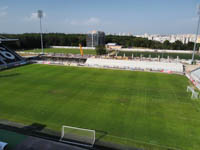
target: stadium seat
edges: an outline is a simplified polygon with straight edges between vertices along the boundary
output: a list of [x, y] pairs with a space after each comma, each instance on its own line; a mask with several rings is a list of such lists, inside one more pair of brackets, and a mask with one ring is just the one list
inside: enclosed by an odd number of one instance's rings
[[171, 72], [183, 73], [183, 65], [180, 63], [161, 62], [145, 61], [127, 60], [122, 60], [106, 59], [88, 58], [86, 62], [87, 67], [88, 66], [97, 67], [116, 68], [124, 69], [139, 70], [149, 70], [158, 71]]

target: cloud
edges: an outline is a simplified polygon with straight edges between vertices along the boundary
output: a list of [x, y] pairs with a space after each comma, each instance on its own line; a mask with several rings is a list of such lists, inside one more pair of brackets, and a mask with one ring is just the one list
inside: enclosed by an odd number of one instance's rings
[[34, 20], [38, 19], [37, 13], [33, 13], [29, 16], [29, 20]]
[[[26, 21], [34, 21], [38, 19], [38, 13], [36, 12], [31, 13], [28, 17], [26, 17], [23, 19]], [[43, 13], [43, 17], [46, 17], [46, 13]]]
[[73, 25], [79, 25], [80, 23], [80, 22], [76, 20], [74, 20], [70, 21], [70, 24]]
[[198, 21], [198, 17], [194, 17], [190, 20], [193, 21], [197, 22]]
[[101, 22], [99, 18], [92, 17], [90, 18], [87, 20], [86, 20], [84, 24], [89, 26], [92, 25], [100, 25]]
[[5, 17], [7, 14], [7, 12], [0, 12], [0, 17]]
[[8, 13], [7, 12], [8, 6], [3, 6], [5, 7], [0, 7], [0, 16], [1, 18], [6, 16]]
[[3, 11], [8, 9], [8, 6], [2, 6], [4, 7], [0, 7], [0, 10]]
[[83, 20], [74, 20], [70, 21], [71, 26], [72, 25], [76, 25], [80, 26], [84, 25], [85, 26], [96, 26], [101, 25], [101, 20], [98, 18], [94, 17], [90, 17], [90, 18]]

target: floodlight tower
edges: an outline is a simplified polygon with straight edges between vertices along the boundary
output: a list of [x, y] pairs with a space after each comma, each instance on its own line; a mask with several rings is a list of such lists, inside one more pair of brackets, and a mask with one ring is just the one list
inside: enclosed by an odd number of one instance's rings
[[43, 12], [42, 10], [38, 10], [38, 17], [40, 20], [40, 30], [41, 40], [41, 44], [42, 54], [44, 54], [43, 41], [42, 27], [42, 24]]
[[92, 33], [92, 47], [94, 47], [94, 39], [93, 30]]
[[192, 65], [194, 63], [195, 49], [196, 51], [197, 41], [199, 31], [200, 21], [200, 5], [197, 6], [198, 22], [197, 29], [195, 40], [194, 49], [193, 48], [192, 62], [191, 61]]

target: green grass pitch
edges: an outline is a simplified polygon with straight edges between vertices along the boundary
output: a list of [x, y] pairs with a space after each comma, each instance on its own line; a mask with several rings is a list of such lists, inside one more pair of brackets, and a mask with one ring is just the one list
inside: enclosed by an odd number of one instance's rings
[[[48, 48], [44, 49], [44, 52], [47, 53], [59, 53], [70, 54], [68, 53], [75, 54], [80, 54], [80, 49], [71, 49], [57, 48]], [[96, 55], [96, 51], [91, 49], [85, 50], [83, 49], [84, 54], [87, 54]], [[38, 53], [42, 52], [41, 49], [37, 49], [33, 50], [27, 50], [23, 52], [33, 52]]]
[[172, 75], [157, 73], [138, 72], [100, 69], [41, 65], [29, 65], [0, 72], [0, 118], [27, 124], [36, 123], [46, 124], [48, 128], [60, 131], [62, 125], [65, 125], [104, 131], [108, 133], [100, 140], [142, 148], [151, 149], [169, 149], [171, 148], [185, 150], [199, 150], [200, 146], [200, 106], [199, 102], [190, 99], [190, 94], [186, 92], [186, 88], [189, 83], [186, 77], [179, 75]]

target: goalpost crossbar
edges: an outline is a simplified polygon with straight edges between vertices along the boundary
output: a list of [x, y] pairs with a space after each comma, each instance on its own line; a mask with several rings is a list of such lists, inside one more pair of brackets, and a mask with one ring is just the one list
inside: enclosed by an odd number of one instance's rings
[[68, 143], [75, 144], [83, 146], [87, 146], [92, 147], [94, 145], [95, 141], [95, 130], [80, 128], [76, 127], [68, 126], [63, 125], [62, 128], [61, 132], [61, 136], [60, 141]]
[[199, 93], [197, 92], [195, 92], [194, 88], [193, 88], [189, 86], [187, 86], [187, 92], [191, 92], [192, 93], [191, 98], [194, 99], [198, 99], [199, 95]]

